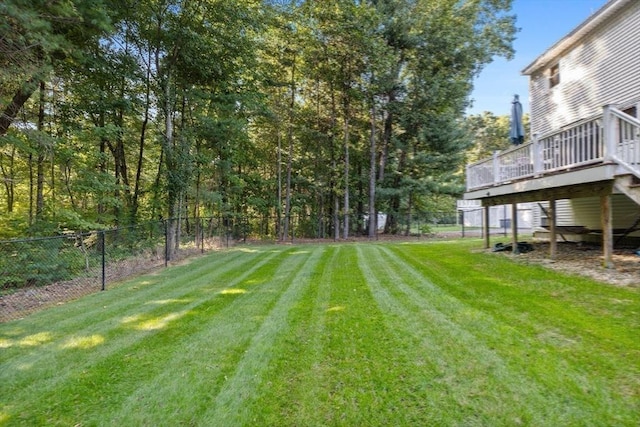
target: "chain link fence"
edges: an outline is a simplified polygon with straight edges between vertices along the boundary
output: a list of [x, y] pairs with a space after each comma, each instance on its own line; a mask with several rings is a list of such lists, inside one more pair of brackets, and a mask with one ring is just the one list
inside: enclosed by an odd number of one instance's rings
[[[131, 226], [91, 232], [71, 232], [53, 237], [0, 241], [0, 322], [14, 320], [46, 307], [72, 300], [88, 294], [106, 290], [128, 277], [164, 267], [188, 257], [231, 246], [238, 242], [259, 242], [274, 243], [279, 240], [294, 241], [301, 239], [332, 239], [334, 235], [329, 219], [311, 215], [291, 215], [290, 236], [278, 238], [277, 218], [268, 217], [212, 218], [188, 218], [150, 221]], [[410, 222], [399, 221], [399, 235], [419, 238], [436, 234], [442, 231], [465, 234], [464, 222], [459, 212], [432, 212]], [[353, 218], [351, 234], [354, 238], [367, 236], [367, 218]], [[379, 234], [385, 228], [378, 220]], [[465, 232], [470, 237], [476, 234]]]
[[[42, 308], [78, 298], [84, 295], [104, 290], [129, 276], [159, 268], [191, 256], [227, 246], [233, 242], [229, 232], [219, 219], [212, 218], [151, 221], [133, 226], [84, 233], [75, 232], [53, 237], [2, 241], [0, 245], [0, 322], [17, 319]], [[169, 230], [176, 237], [170, 240]]]

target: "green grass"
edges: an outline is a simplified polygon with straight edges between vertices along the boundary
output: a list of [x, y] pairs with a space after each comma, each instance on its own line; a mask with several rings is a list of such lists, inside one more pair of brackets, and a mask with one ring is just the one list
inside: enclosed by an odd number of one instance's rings
[[210, 255], [136, 279], [114, 289], [32, 315], [25, 319], [0, 325], [0, 425], [51, 426], [236, 426], [320, 426], [458, 425], [463, 426], [636, 426], [640, 424], [640, 289], [615, 287], [512, 262], [506, 257], [471, 250], [480, 246], [479, 240], [432, 242], [243, 247]]

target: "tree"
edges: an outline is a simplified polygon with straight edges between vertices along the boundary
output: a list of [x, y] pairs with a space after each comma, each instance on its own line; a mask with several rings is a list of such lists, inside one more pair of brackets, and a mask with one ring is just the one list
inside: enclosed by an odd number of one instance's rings
[[[509, 137], [510, 125], [510, 115], [497, 116], [490, 112], [486, 111], [480, 114], [468, 116], [465, 121], [473, 140], [473, 144], [467, 152], [467, 162], [472, 163], [491, 156], [494, 151], [499, 151], [507, 149], [512, 145]], [[529, 135], [529, 114], [523, 115], [523, 122], [525, 129], [525, 135]]]
[[187, 215], [216, 217], [233, 233], [243, 218], [260, 217], [260, 230], [273, 230], [280, 240], [298, 235], [343, 238], [364, 231], [364, 218], [368, 215], [372, 237], [378, 210], [388, 213], [388, 232], [399, 232], [402, 223], [409, 229], [412, 217], [440, 194], [455, 194], [461, 186], [460, 163], [471, 138], [462, 119], [473, 78], [494, 55], [509, 56], [514, 25], [505, 0], [330, 0], [326, 2], [237, 0], [140, 0], [134, 8], [120, 0], [67, 0], [58, 2], [7, 0], [0, 9], [9, 18], [0, 23], [0, 92], [5, 130], [0, 134], [0, 169], [4, 178], [4, 209], [33, 214], [54, 228], [101, 227], [161, 217], [169, 220], [170, 244], [174, 249], [180, 242], [179, 219]]
[[100, 36], [106, 34], [110, 29], [110, 7], [101, 0], [70, 0], [62, 2], [53, 2], [42, 0], [35, 0], [28, 2], [17, 0], [5, 0], [0, 6], [0, 15], [4, 17], [0, 22], [0, 100], [0, 136], [5, 135], [9, 127], [24, 104], [39, 87], [40, 83], [55, 66], [74, 56], [81, 54], [86, 46], [96, 43]]
[[[398, 2], [381, 0], [375, 3], [387, 19], [385, 38], [397, 53], [398, 63], [388, 76], [387, 108], [381, 162], [385, 169], [380, 174], [388, 212], [387, 231], [397, 232], [401, 205], [405, 199], [409, 207], [416, 194], [437, 190], [440, 175], [445, 176], [458, 169], [462, 156], [455, 154], [463, 152], [468, 142], [459, 130], [461, 119], [468, 102], [472, 79], [494, 55], [510, 56], [512, 52], [510, 46], [515, 30], [513, 24], [514, 18], [506, 13], [511, 3], [493, 0], [462, 2], [453, 0]], [[416, 185], [425, 180], [431, 181], [430, 185]]]

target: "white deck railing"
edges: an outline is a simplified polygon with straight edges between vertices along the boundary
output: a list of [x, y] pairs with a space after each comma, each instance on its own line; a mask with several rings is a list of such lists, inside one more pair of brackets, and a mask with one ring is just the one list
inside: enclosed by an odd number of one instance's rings
[[640, 121], [614, 108], [607, 106], [601, 115], [583, 120], [572, 125], [538, 138], [534, 137], [532, 142], [511, 148], [501, 152], [495, 152], [493, 157], [468, 165], [466, 173], [468, 190], [503, 184], [518, 180], [560, 172], [607, 161], [614, 162], [640, 177]]
[[640, 177], [640, 120], [634, 118], [616, 109], [611, 109], [612, 130], [611, 128], [612, 139], [616, 144], [610, 149], [612, 153], [612, 159], [629, 171]]

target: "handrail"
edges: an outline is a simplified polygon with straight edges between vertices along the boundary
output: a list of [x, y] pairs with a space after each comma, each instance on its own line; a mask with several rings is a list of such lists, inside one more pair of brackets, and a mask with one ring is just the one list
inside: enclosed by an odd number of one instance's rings
[[612, 108], [610, 110], [611, 114], [616, 121], [615, 125], [616, 139], [616, 145], [611, 156], [613, 160], [628, 171], [640, 177], [640, 120], [628, 115], [618, 109]]
[[615, 108], [611, 108], [610, 111], [613, 115], [622, 120], [632, 124], [638, 127], [640, 127], [640, 119], [638, 119], [634, 117], [627, 114], [620, 110]]
[[483, 159], [467, 166], [467, 190], [482, 188], [561, 171], [607, 161], [612, 161], [624, 166], [640, 177], [640, 121], [611, 106], [605, 106], [602, 114], [591, 116], [539, 137], [534, 137], [532, 141], [526, 144], [515, 146], [500, 152], [495, 152], [492, 158]]

